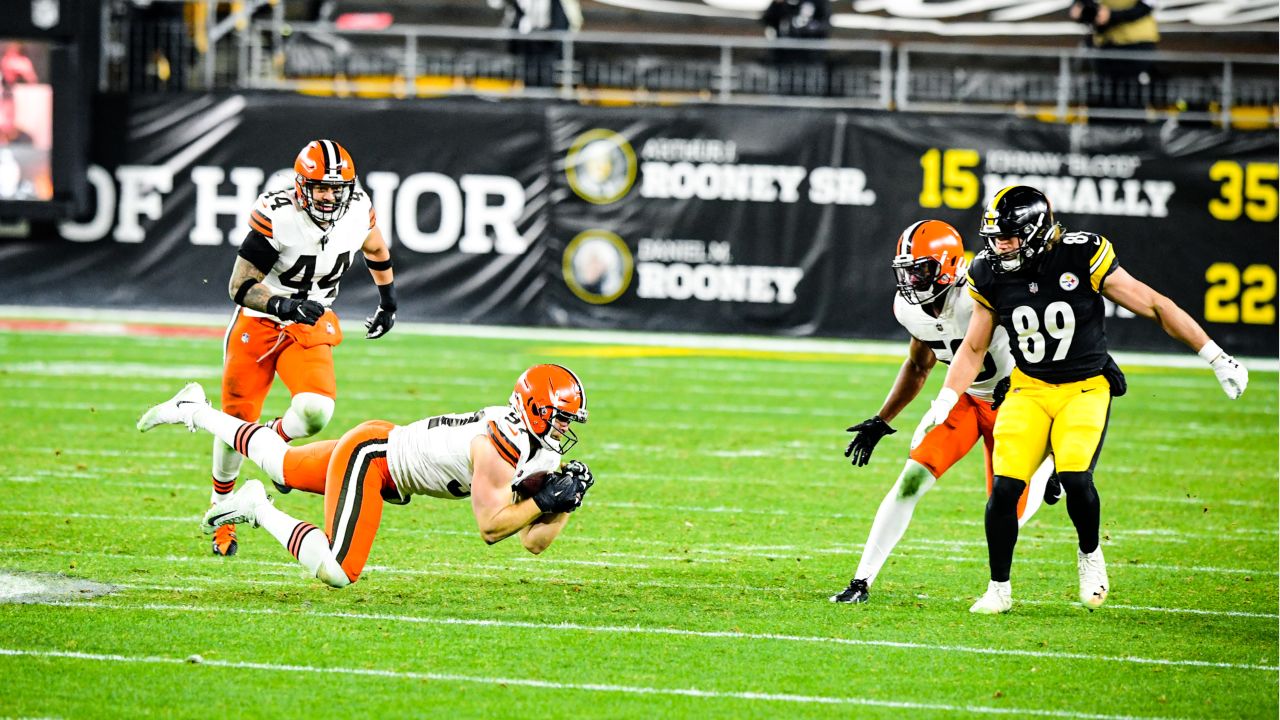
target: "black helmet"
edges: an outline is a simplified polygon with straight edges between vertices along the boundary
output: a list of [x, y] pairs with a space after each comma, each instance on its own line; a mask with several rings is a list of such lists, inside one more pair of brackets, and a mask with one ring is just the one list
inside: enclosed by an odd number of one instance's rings
[[[979, 232], [986, 242], [986, 253], [995, 272], [1010, 272], [1019, 269], [1023, 264], [1043, 251], [1051, 241], [1063, 232], [1061, 226], [1055, 223], [1051, 207], [1047, 197], [1039, 190], [1028, 186], [1020, 185], [1007, 187], [997, 193], [985, 207]], [[1009, 237], [1021, 238], [1020, 248], [1002, 253], [997, 252], [995, 240]]]

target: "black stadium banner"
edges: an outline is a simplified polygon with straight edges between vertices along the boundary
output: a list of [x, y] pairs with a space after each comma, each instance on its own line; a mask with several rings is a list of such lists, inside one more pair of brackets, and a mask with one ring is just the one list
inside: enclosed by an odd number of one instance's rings
[[[99, 97], [90, 180], [94, 200], [88, 217], [62, 224], [0, 222], [0, 281], [8, 304], [231, 311], [225, 287], [253, 200], [261, 190], [289, 185], [293, 156], [310, 138], [335, 138], [350, 150], [395, 258], [401, 320], [890, 339], [905, 338], [892, 316], [891, 258], [898, 233], [917, 219], [938, 218], [958, 227], [971, 251], [981, 249], [975, 231], [984, 201], [1006, 184], [1032, 184], [1046, 191], [1062, 224], [1111, 238], [1122, 266], [1183, 306], [1225, 347], [1238, 355], [1277, 356], [1277, 140], [1275, 134], [1153, 124], [1062, 125], [1008, 117], [687, 106], [679, 108], [596, 108], [529, 102], [355, 100], [272, 95], [194, 95], [156, 100]], [[1153, 323], [1116, 308], [1107, 333], [1115, 349], [1173, 351], [1179, 347]], [[350, 272], [336, 307], [343, 316], [362, 317], [377, 303], [372, 284], [362, 269]]]

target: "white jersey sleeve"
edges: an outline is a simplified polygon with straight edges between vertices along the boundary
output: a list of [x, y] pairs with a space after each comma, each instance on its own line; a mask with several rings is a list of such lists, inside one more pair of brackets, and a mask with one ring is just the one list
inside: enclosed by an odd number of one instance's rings
[[468, 414], [449, 414], [423, 419], [406, 426], [393, 428], [389, 435], [388, 464], [393, 479], [402, 496], [418, 494], [444, 498], [462, 498], [470, 495], [473, 470], [470, 447], [475, 437], [485, 437], [511, 466], [513, 482], [527, 474], [558, 469], [561, 461], [560, 455], [531, 441], [506, 406], [493, 406]]
[[[328, 307], [337, 297], [342, 277], [352, 264], [376, 221], [369, 196], [358, 188], [353, 192], [348, 211], [335, 223], [323, 230], [294, 202], [292, 189], [268, 192], [259, 196], [250, 215], [250, 227], [264, 236], [279, 255], [262, 282], [275, 295], [281, 295], [300, 300], [314, 300]], [[261, 316], [266, 314], [246, 309], [246, 315]]]
[[[966, 333], [973, 310], [974, 301], [961, 281], [950, 291], [938, 317], [932, 317], [919, 306], [908, 303], [899, 295], [895, 293], [894, 308], [895, 318], [912, 336], [932, 349], [938, 360], [945, 364], [951, 362]], [[1009, 376], [1014, 366], [1014, 360], [1009, 347], [1007, 332], [997, 324], [981, 369], [967, 393], [988, 402], [992, 401], [995, 386], [1002, 379]]]

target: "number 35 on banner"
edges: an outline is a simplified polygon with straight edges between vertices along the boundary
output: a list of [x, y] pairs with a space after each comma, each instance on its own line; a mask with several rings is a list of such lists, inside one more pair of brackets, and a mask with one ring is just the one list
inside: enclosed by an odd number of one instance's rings
[[1219, 196], [1208, 203], [1209, 212], [1216, 219], [1222, 221], [1235, 221], [1243, 215], [1253, 222], [1271, 222], [1277, 219], [1277, 188], [1275, 184], [1278, 173], [1277, 163], [1249, 163], [1243, 166], [1236, 161], [1222, 160], [1213, 164], [1209, 170], [1209, 179], [1221, 182]]
[[1209, 322], [1233, 324], [1238, 323], [1266, 325], [1276, 323], [1275, 301], [1277, 288], [1277, 272], [1272, 266], [1261, 264], [1252, 264], [1242, 270], [1233, 264], [1225, 262], [1215, 262], [1206, 269], [1205, 279], [1209, 284], [1205, 294], [1204, 319]]

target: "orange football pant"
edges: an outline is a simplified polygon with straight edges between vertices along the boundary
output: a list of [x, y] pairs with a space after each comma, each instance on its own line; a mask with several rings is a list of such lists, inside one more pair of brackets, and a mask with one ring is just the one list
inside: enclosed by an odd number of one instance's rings
[[[919, 446], [910, 452], [910, 458], [925, 467], [937, 479], [972, 449], [980, 436], [983, 442], [986, 477], [986, 492], [990, 495], [993, 483], [992, 453], [994, 446], [994, 429], [997, 411], [991, 409], [990, 403], [975, 398], [967, 393], [962, 393], [958, 401], [944, 424], [936, 428], [926, 436]], [[1024, 488], [1017, 507], [1017, 515], [1021, 518], [1026, 504], [1028, 489]]]
[[[316, 393], [336, 400], [336, 384], [331, 346], [322, 344], [305, 349], [283, 330], [284, 326], [268, 318], [248, 316], [238, 307], [228, 331], [224, 345], [224, 372], [222, 386], [222, 412], [254, 423], [260, 418], [263, 405], [277, 373], [293, 395], [304, 392]], [[330, 310], [319, 321], [337, 321]]]
[[387, 421], [371, 420], [356, 426], [338, 439], [311, 443], [287, 450], [283, 463], [283, 479], [288, 487], [325, 496], [325, 531], [335, 558], [353, 583], [357, 580], [367, 561], [383, 512], [383, 490], [392, 495], [398, 494], [386, 461], [389, 431], [395, 426]]

